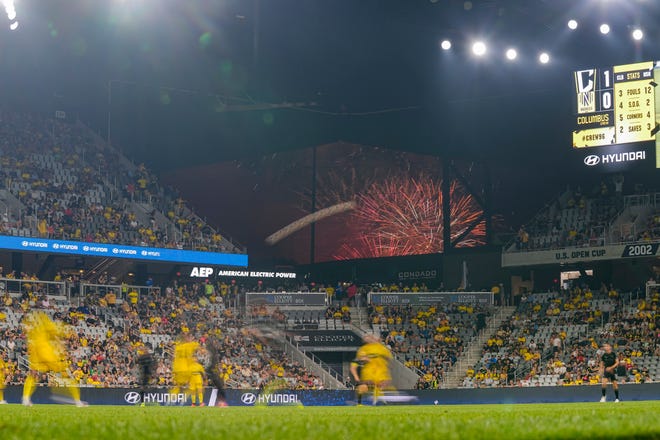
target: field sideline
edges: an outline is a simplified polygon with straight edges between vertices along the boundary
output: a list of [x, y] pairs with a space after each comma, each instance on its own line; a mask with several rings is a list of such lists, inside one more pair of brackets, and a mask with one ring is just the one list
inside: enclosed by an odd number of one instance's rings
[[384, 406], [340, 407], [235, 407], [217, 408], [94, 406], [84, 408], [61, 405], [37, 405], [28, 408], [17, 405], [0, 405], [0, 431], [2, 439], [38, 439], [42, 440], [63, 439], [195, 439], [199, 438], [278, 439], [352, 439], [363, 438], [392, 440], [415, 439], [521, 439], [630, 438], [645, 439], [660, 438], [660, 423], [657, 417], [660, 410], [660, 400], [643, 402], [493, 405]]

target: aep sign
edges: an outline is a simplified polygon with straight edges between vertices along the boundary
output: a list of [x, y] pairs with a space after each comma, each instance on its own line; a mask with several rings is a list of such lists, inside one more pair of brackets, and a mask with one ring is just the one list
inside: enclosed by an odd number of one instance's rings
[[213, 268], [211, 267], [193, 267], [193, 268], [190, 274], [190, 277], [208, 278], [209, 277], [213, 274]]

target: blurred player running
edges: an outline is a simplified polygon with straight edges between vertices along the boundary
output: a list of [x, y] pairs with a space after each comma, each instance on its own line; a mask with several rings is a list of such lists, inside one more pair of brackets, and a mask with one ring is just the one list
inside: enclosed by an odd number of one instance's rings
[[6, 371], [7, 367], [2, 354], [0, 354], [0, 404], [5, 404], [7, 403], [5, 399], [4, 398], [4, 393], [6, 377]]
[[196, 360], [195, 356], [200, 347], [199, 343], [194, 341], [190, 333], [184, 333], [183, 339], [175, 343], [174, 357], [172, 367], [174, 387], [171, 392], [178, 395], [182, 390], [187, 395], [192, 392], [192, 402], [194, 407], [199, 400], [200, 407], [204, 405], [203, 400], [203, 379], [202, 375], [204, 370], [203, 366]]
[[373, 403], [376, 404], [384, 389], [391, 387], [391, 375], [389, 369], [389, 363], [392, 359], [392, 355], [388, 348], [382, 344], [377, 336], [370, 334], [366, 334], [363, 339], [365, 343], [358, 351], [355, 359], [350, 366], [350, 371], [357, 385], [356, 390], [358, 404], [362, 404], [362, 398], [370, 389], [373, 394]]
[[41, 374], [48, 373], [59, 374], [66, 390], [73, 400], [72, 402], [77, 406], [87, 406], [80, 399], [80, 389], [76, 387], [69, 371], [66, 359], [66, 351], [63, 341], [66, 335], [64, 326], [51, 320], [49, 316], [42, 312], [35, 312], [26, 316], [25, 325], [27, 337], [27, 347], [30, 370], [25, 380], [22, 401], [23, 405], [32, 406], [31, 397], [35, 390], [37, 377]]
[[205, 371], [203, 365], [196, 361], [191, 364], [191, 373], [189, 385], [189, 391], [191, 394], [192, 406], [206, 406], [203, 400], [204, 372]]

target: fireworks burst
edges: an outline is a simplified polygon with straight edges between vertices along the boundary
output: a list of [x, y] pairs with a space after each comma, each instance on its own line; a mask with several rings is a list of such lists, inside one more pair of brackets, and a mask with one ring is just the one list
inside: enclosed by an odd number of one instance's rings
[[[438, 169], [439, 165], [437, 158], [424, 157], [421, 161], [417, 155], [389, 150], [344, 144], [340, 144], [327, 148], [319, 148], [319, 155], [326, 159], [319, 159], [316, 188], [316, 209], [321, 209], [355, 199], [357, 194], [365, 193], [375, 182], [386, 181], [396, 176], [410, 175], [411, 169], [432, 172]], [[311, 202], [311, 188], [297, 184], [292, 190], [300, 197], [302, 209], [306, 212], [310, 212]]]
[[[338, 259], [366, 258], [442, 252], [444, 248], [441, 181], [423, 176], [418, 178], [400, 177], [374, 183], [364, 192], [357, 195], [358, 207], [352, 216], [350, 228], [354, 231], [333, 256]], [[451, 212], [451, 237], [455, 238], [462, 234], [478, 219], [482, 212], [473, 198], [460, 187], [456, 180], [450, 184]], [[456, 247], [467, 247], [483, 244], [485, 236], [485, 223], [481, 222], [458, 243]]]

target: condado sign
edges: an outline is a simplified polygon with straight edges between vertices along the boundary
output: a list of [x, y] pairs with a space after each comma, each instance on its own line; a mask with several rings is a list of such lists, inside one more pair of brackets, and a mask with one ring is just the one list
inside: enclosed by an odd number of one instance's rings
[[509, 253], [502, 253], [502, 267], [512, 267], [551, 264], [565, 264], [603, 260], [610, 260], [628, 258], [641, 258], [657, 256], [660, 246], [660, 242], [646, 242], [640, 243], [602, 246], [598, 247], [574, 248], [565, 248], [553, 250], [513, 252]]

